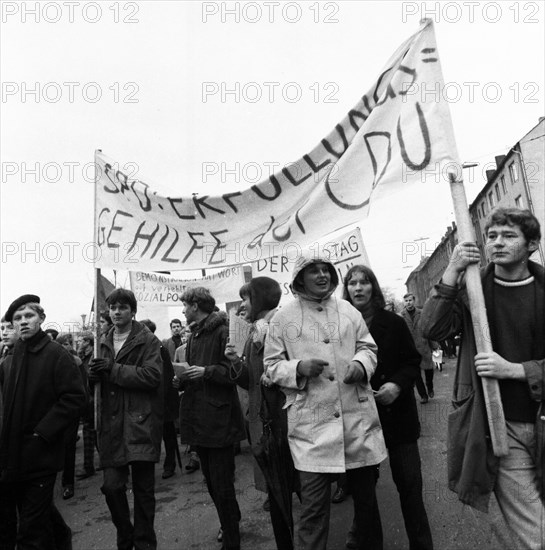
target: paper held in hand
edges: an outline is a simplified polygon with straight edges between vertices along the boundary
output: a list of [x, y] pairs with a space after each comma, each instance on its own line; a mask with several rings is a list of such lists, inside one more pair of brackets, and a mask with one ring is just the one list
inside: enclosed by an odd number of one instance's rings
[[247, 340], [252, 325], [248, 323], [238, 316], [236, 314], [235, 310], [230, 310], [229, 327], [229, 341], [234, 347], [235, 351], [239, 357], [242, 357], [246, 340]]
[[176, 377], [181, 378], [182, 378], [186, 370], [190, 367], [189, 363], [185, 362], [182, 362], [178, 363], [172, 362], [173, 366]]

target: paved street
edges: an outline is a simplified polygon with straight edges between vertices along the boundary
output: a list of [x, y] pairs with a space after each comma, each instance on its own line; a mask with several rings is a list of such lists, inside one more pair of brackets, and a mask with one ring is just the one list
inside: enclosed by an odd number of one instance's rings
[[[441, 550], [498, 550], [499, 546], [493, 534], [500, 524], [497, 509], [494, 502], [489, 515], [482, 514], [458, 502], [455, 494], [447, 490], [446, 467], [446, 427], [454, 369], [454, 360], [448, 360], [443, 372], [435, 374], [436, 395], [427, 405], [418, 405], [421, 417], [422, 433], [420, 444], [423, 467], [425, 502], [433, 533], [435, 548]], [[156, 467], [156, 490], [157, 502], [156, 525], [160, 550], [214, 550], [220, 547], [216, 540], [219, 523], [213, 506], [204, 486], [201, 471], [191, 474], [177, 472], [175, 477], [165, 480], [161, 479], [162, 467]], [[74, 550], [112, 550], [116, 548], [115, 533], [104, 498], [100, 492], [101, 475], [77, 483], [75, 497], [67, 501], [61, 499], [59, 486], [57, 504], [74, 533]], [[242, 514], [241, 529], [243, 550], [275, 550], [268, 514], [261, 509], [264, 495], [253, 488], [252, 456], [245, 442], [241, 454], [237, 458], [236, 489]], [[398, 497], [386, 462], [382, 464], [378, 490], [378, 496], [385, 537], [384, 550], [400, 550], [408, 548]], [[328, 548], [332, 550], [343, 550], [346, 532], [352, 519], [352, 502], [349, 497], [344, 503], [332, 506], [331, 530]], [[77, 466], [82, 464], [82, 440], [77, 447]], [[295, 517], [297, 521], [299, 507], [295, 497]], [[187, 464], [187, 457], [183, 457], [183, 464]]]

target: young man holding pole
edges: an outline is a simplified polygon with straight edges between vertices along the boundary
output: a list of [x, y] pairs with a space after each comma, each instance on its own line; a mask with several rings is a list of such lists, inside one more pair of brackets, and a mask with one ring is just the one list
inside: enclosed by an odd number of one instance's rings
[[[155, 485], [154, 468], [160, 457], [162, 430], [163, 398], [160, 341], [142, 324], [134, 320], [137, 309], [136, 299], [132, 291], [118, 288], [111, 292], [106, 299], [114, 328], [101, 337], [99, 356], [90, 361], [89, 378], [92, 382], [100, 382], [100, 422], [98, 432], [100, 463], [104, 471], [103, 491], [117, 532], [117, 546], [119, 550], [154, 550], [157, 546], [154, 524], [155, 510]], [[130, 466], [134, 499], [134, 523], [132, 521], [126, 492]]]
[[[422, 331], [427, 338], [442, 340], [463, 330], [454, 387], [453, 410], [449, 418], [449, 487], [458, 494], [460, 501], [487, 512], [490, 494], [494, 491], [503, 516], [513, 538], [510, 547], [533, 549], [545, 548], [545, 519], [543, 469], [545, 442], [545, 275], [543, 267], [528, 259], [537, 248], [541, 235], [539, 222], [530, 211], [513, 208], [499, 208], [492, 213], [486, 227], [486, 248], [491, 260], [481, 276], [490, 332], [485, 335], [492, 343], [493, 352], [477, 353], [472, 323], [462, 276], [468, 266], [480, 262], [480, 251], [474, 243], [464, 242], [457, 245], [440, 282], [436, 285], [422, 311]], [[504, 409], [509, 449], [506, 456], [496, 457], [492, 452], [482, 385], [485, 378], [498, 380], [502, 403], [492, 403], [492, 412]]]

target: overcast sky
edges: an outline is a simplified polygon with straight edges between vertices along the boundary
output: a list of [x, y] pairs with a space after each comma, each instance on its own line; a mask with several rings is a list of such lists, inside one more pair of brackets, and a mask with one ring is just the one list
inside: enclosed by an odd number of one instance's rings
[[[185, 1], [107, 2], [3, 2], [1, 38], [1, 221], [2, 257], [0, 291], [2, 313], [16, 296], [30, 292], [41, 295], [49, 320], [61, 324], [80, 320], [80, 314], [89, 312], [93, 289], [93, 264], [86, 260], [85, 246], [93, 240], [93, 154], [97, 148], [155, 188], [186, 196], [195, 193], [214, 195], [245, 188], [268, 177], [270, 166], [283, 166], [311, 150], [341, 119], [374, 82], [390, 55], [406, 37], [417, 31], [421, 17], [433, 18], [446, 87], [442, 92], [450, 104], [460, 159], [481, 163], [478, 169], [465, 175], [470, 202], [485, 182], [482, 175], [493, 159], [517, 142], [544, 115], [544, 2], [193, 2]], [[381, 282], [402, 294], [407, 276], [420, 260], [420, 252], [431, 252], [453, 217], [451, 202], [431, 203], [420, 197], [377, 208], [360, 225], [370, 260]], [[405, 255], [407, 238], [425, 237], [417, 254]], [[118, 273], [118, 282], [125, 283], [125, 273]]]

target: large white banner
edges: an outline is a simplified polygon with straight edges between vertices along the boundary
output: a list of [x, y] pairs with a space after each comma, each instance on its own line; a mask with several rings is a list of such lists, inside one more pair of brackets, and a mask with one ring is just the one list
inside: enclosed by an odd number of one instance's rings
[[[436, 90], [443, 90], [443, 80], [432, 23], [427, 19], [418, 31], [399, 47], [371, 88], [331, 133], [310, 152], [266, 180], [243, 191], [228, 192], [220, 196], [163, 196], [143, 181], [132, 179], [117, 169], [117, 163], [100, 152], [95, 153], [97, 167], [95, 218], [96, 266], [109, 268], [148, 271], [171, 271], [242, 264], [273, 256], [286, 255], [286, 246], [309, 246], [321, 237], [349, 224], [360, 222], [367, 213], [371, 200], [426, 179], [433, 185], [448, 185], [448, 167], [459, 167], [448, 105]], [[361, 65], [366, 57], [355, 52], [355, 61]]]
[[177, 305], [181, 306], [181, 296], [186, 289], [204, 286], [208, 288], [218, 304], [239, 299], [239, 289], [244, 283], [244, 275], [242, 266], [234, 266], [218, 272], [198, 279], [187, 279], [166, 274], [141, 272], [142, 271], [130, 272], [130, 284], [139, 305], [150, 304], [169, 306]]
[[[357, 264], [370, 265], [359, 227], [354, 229], [337, 237], [318, 242], [316, 246], [325, 256], [330, 258], [337, 270], [341, 283], [349, 268]], [[291, 280], [296, 258], [297, 258], [296, 249], [292, 249], [292, 254], [265, 258], [251, 264], [252, 270], [252, 277], [266, 276], [276, 280], [280, 285], [282, 289], [281, 305], [293, 296], [290, 289]], [[342, 292], [339, 284], [338, 295], [340, 296]]]

